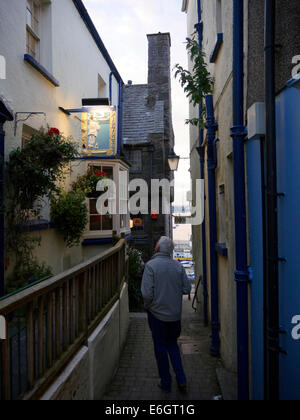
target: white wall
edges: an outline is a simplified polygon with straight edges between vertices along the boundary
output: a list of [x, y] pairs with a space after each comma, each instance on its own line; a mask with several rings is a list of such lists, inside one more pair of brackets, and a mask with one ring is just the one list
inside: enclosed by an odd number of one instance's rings
[[[0, 54], [5, 57], [7, 65], [7, 80], [0, 80], [0, 93], [8, 102], [14, 112], [45, 112], [47, 116], [31, 116], [25, 124], [35, 129], [48, 126], [58, 128], [66, 137], [70, 136], [81, 146], [81, 127], [80, 114], [65, 115], [57, 108], [81, 108], [82, 98], [93, 98], [98, 96], [98, 73], [107, 84], [107, 98], [109, 94], [109, 76], [111, 71], [73, 3], [72, 0], [58, 0], [46, 1], [44, 6], [47, 10], [47, 14], [43, 22], [43, 29], [41, 33], [41, 61], [59, 82], [61, 86], [55, 87], [30, 65], [23, 60], [26, 52], [26, 0], [0, 0]], [[14, 133], [14, 121], [5, 124], [6, 135], [5, 142], [5, 152], [7, 157], [14, 148], [21, 146], [23, 123], [19, 122], [16, 137]], [[62, 248], [60, 236], [51, 231], [51, 248], [57, 251], [57, 256], [48, 253], [49, 259], [55, 274], [63, 270], [59, 262], [64, 259], [64, 255], [59, 254]], [[72, 266], [82, 262], [83, 255], [80, 249], [76, 248], [66, 253], [71, 253]], [[117, 79], [112, 78], [113, 105], [118, 106], [119, 90]], [[86, 165], [75, 162], [72, 166], [72, 179], [85, 170]], [[43, 244], [49, 239], [50, 232], [42, 232]], [[49, 207], [47, 204], [42, 214], [44, 218], [49, 218]], [[47, 257], [47, 245], [40, 251], [41, 257]], [[70, 176], [67, 176], [65, 186], [68, 187]]]
[[[7, 80], [0, 80], [0, 92], [9, 102], [14, 112], [31, 111], [41, 111], [47, 114], [48, 125], [57, 127], [67, 136], [72, 135], [79, 143], [81, 135], [80, 131], [81, 125], [77, 114], [69, 117], [57, 110], [59, 106], [66, 108], [80, 108], [82, 98], [98, 96], [98, 73], [107, 84], [107, 97], [109, 93], [109, 79], [110, 69], [71, 0], [52, 0], [51, 4], [52, 40], [49, 44], [52, 57], [52, 74], [60, 83], [58, 89], [49, 83], [46, 79], [28, 64], [24, 62], [23, 58], [26, 51], [26, 0], [8, 0], [0, 2], [0, 15], [1, 19], [0, 36], [0, 50], [7, 63]], [[12, 127], [14, 123], [7, 123], [6, 151], [7, 155], [12, 148], [20, 145], [22, 124], [19, 125], [17, 134], [14, 138]], [[43, 117], [31, 117], [27, 123], [35, 128], [46, 125]], [[118, 106], [118, 84], [113, 76], [113, 105]]]
[[[235, 259], [234, 212], [234, 196], [232, 150], [232, 140], [230, 136], [230, 131], [232, 124], [232, 75], [233, 15], [232, 2], [222, 0], [222, 28], [224, 40], [215, 63], [210, 63], [210, 57], [214, 49], [217, 38], [216, 0], [202, 0], [203, 42], [203, 49], [205, 53], [209, 71], [214, 78], [214, 97], [215, 117], [219, 125], [217, 136], [220, 140], [217, 145], [218, 155], [218, 165], [216, 171], [217, 225], [219, 242], [221, 237], [225, 239], [228, 250], [228, 258], [218, 257], [219, 269], [218, 273], [219, 281], [219, 307], [221, 326], [220, 336], [221, 340], [221, 354], [226, 367], [232, 371], [236, 371], [236, 286], [234, 281]], [[195, 149], [199, 142], [198, 130], [191, 126], [190, 131], [191, 163], [191, 175], [194, 180], [200, 177], [200, 166], [198, 153]], [[193, 227], [193, 250], [196, 263], [195, 273], [198, 278], [202, 272], [202, 267], [200, 263], [202, 259], [202, 236], [200, 227]], [[191, 35], [195, 30], [194, 26], [197, 22], [197, 0], [189, 0], [188, 4], [187, 17], [188, 34]], [[205, 220], [206, 226], [207, 272], [208, 292], [210, 295], [209, 224], [209, 215], [208, 200], [206, 200], [206, 216]], [[225, 185], [225, 210], [219, 212], [219, 189], [220, 185]], [[198, 110], [191, 106], [190, 112], [191, 117], [197, 117]], [[207, 168], [205, 166], [206, 188], [206, 195], [208, 198]], [[220, 235], [220, 226], [225, 226], [225, 235]]]

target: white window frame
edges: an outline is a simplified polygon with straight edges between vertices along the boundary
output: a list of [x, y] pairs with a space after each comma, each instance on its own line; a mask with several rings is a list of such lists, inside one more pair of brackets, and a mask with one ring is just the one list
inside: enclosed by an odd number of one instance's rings
[[[40, 0], [27, 0], [26, 5], [26, 52], [32, 56], [38, 61], [40, 61], [40, 31], [41, 9], [41, 4]], [[29, 44], [28, 39], [33, 40], [34, 44], [34, 51]], [[35, 22], [37, 26], [33, 25], [33, 21]], [[31, 20], [29, 24], [29, 22], [29, 15]], [[35, 15], [35, 7], [37, 13]]]
[[[130, 233], [130, 228], [129, 224], [130, 220], [129, 213], [126, 217], [126, 222], [124, 228], [121, 228], [121, 215], [119, 214], [120, 210], [120, 203], [117, 199], [117, 214], [113, 216], [113, 230], [108, 230], [90, 231], [90, 198], [86, 198], [86, 203], [88, 211], [88, 223], [84, 235], [84, 239], [95, 239], [108, 238], [112, 237], [114, 231], [119, 235], [122, 233]], [[129, 168], [120, 161], [114, 160], [115, 161], [107, 160], [94, 160], [86, 162], [85, 169], [87, 172], [89, 167], [99, 167], [99, 171], [106, 167], [113, 167], [113, 179], [115, 180], [117, 188], [117, 197], [119, 197], [119, 171], [126, 171], [129, 180]], [[127, 201], [128, 199], [128, 191], [127, 193]]]
[[216, 28], [217, 34], [222, 33], [223, 33], [223, 25], [222, 8], [222, 0], [216, 0]]
[[[119, 200], [119, 204], [118, 202], [119, 207], [118, 211], [119, 215], [120, 231], [122, 233], [126, 232], [131, 229], [130, 228], [130, 217], [128, 209], [129, 194], [128, 189], [129, 178], [129, 174], [128, 170], [125, 169], [121, 167], [119, 169], [119, 173], [122, 172], [126, 172], [127, 176], [127, 180], [126, 184], [122, 185], [118, 184], [119, 189], [118, 194]], [[125, 210], [126, 208], [127, 210], [127, 214], [120, 214], [121, 211]], [[123, 220], [125, 222], [123, 227], [121, 226]]]

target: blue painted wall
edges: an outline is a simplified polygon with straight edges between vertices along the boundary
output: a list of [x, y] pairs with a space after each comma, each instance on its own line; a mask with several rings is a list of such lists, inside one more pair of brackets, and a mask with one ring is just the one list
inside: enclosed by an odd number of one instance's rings
[[[287, 333], [280, 335], [280, 346], [287, 354], [280, 354], [280, 400], [300, 400], [300, 337], [296, 341], [292, 336], [292, 332], [296, 325], [292, 324], [292, 318], [300, 314], [300, 82], [289, 83], [277, 98], [277, 156], [278, 192], [285, 195], [278, 198], [279, 252], [280, 257], [287, 260], [279, 263], [280, 325], [281, 329]], [[262, 185], [261, 150], [259, 137], [247, 140], [247, 171], [248, 193], [250, 256], [252, 278], [251, 285], [251, 340], [252, 362], [251, 366], [252, 380], [252, 398], [256, 400], [264, 399], [264, 327], [263, 306], [264, 302], [263, 267], [263, 240]], [[300, 333], [300, 328], [296, 331]]]
[[277, 130], [278, 156], [278, 191], [285, 193], [285, 196], [279, 199], [278, 215], [279, 221], [279, 257], [286, 258], [286, 262], [280, 263], [279, 272], [280, 296], [280, 320], [281, 326], [287, 333], [281, 336], [281, 346], [288, 354], [280, 356], [280, 398], [284, 400], [295, 399], [300, 401], [300, 340], [292, 339], [292, 331], [295, 326], [292, 322], [292, 318], [296, 315], [300, 315], [300, 90], [300, 83], [295, 83], [285, 89], [279, 96], [277, 102], [278, 125]]

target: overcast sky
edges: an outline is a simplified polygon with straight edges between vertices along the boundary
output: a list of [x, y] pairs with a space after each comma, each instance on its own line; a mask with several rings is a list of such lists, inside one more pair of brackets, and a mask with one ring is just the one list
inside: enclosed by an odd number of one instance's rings
[[[148, 44], [146, 35], [159, 32], [170, 32], [172, 43], [171, 53], [172, 57], [172, 70], [177, 63], [187, 66], [187, 57], [184, 43], [186, 36], [186, 15], [181, 12], [182, 0], [84, 0], [85, 5], [108, 51], [125, 83], [131, 79], [135, 85], [147, 83], [148, 60]], [[183, 157], [189, 156], [189, 139], [188, 128], [185, 124], [185, 120], [188, 116], [188, 102], [177, 80], [174, 80], [174, 72], [172, 72], [172, 80], [173, 122], [175, 134], [175, 152]], [[183, 160], [180, 164], [179, 170], [176, 174], [175, 195], [175, 204], [182, 205], [186, 197], [186, 193], [190, 188], [190, 175], [189, 171], [190, 164], [188, 160]]]

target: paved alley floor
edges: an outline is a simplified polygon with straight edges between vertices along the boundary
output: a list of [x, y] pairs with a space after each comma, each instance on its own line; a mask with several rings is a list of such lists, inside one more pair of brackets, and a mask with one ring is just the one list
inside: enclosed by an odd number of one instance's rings
[[154, 353], [151, 334], [148, 327], [146, 314], [131, 314], [128, 338], [120, 362], [119, 368], [103, 400], [199, 400], [211, 400], [220, 393], [216, 375], [218, 359], [209, 356], [210, 338], [210, 329], [204, 327], [199, 315], [192, 308], [192, 302], [185, 296], [183, 307], [182, 334], [179, 340], [185, 370], [188, 381], [188, 394], [184, 396], [178, 392], [174, 373], [172, 373], [173, 379], [172, 393], [167, 394], [161, 391], [158, 387], [159, 380]]

